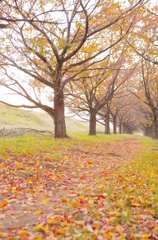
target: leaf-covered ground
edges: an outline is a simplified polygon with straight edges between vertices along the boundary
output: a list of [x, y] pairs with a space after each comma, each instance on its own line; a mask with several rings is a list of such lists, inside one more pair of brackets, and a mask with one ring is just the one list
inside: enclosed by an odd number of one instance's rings
[[[21, 239], [25, 240], [58, 239], [78, 239], [84, 240], [95, 239], [99, 240], [114, 239], [158, 239], [158, 154], [153, 147], [143, 148], [148, 145], [138, 138], [128, 138], [121, 141], [106, 143], [96, 140], [85, 144], [71, 139], [64, 141], [64, 149], [56, 147], [50, 147], [49, 155], [43, 153], [23, 150], [23, 154], [6, 148], [3, 151], [0, 157], [0, 239]], [[52, 160], [51, 155], [56, 157]]]

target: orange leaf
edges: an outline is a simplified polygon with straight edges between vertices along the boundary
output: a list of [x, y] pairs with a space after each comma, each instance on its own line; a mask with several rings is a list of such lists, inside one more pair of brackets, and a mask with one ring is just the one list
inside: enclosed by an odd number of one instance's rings
[[65, 230], [60, 228], [61, 229], [57, 229], [56, 231], [58, 234], [65, 235], [66, 231]]
[[99, 201], [101, 199], [105, 199], [105, 196], [101, 194], [99, 194], [98, 197]]
[[28, 178], [28, 180], [27, 180], [29, 184], [33, 184], [34, 183], [34, 179], [32, 178]]
[[61, 199], [62, 202], [67, 202], [67, 200], [66, 196], [63, 196]]
[[86, 174], [83, 174], [80, 178], [81, 180], [85, 180], [87, 178]]
[[92, 164], [92, 160], [90, 160], [89, 159], [88, 164]]
[[5, 208], [3, 207], [7, 206], [8, 202], [5, 200], [1, 202], [0, 207], [1, 208]]

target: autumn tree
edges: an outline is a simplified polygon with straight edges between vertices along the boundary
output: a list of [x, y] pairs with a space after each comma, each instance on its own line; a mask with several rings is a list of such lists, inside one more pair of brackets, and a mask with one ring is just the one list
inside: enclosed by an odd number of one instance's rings
[[150, 108], [151, 107], [149, 107], [142, 101], [138, 100], [137, 105], [136, 103], [135, 108], [137, 115], [137, 116], [139, 123], [139, 129], [141, 129], [142, 130], [144, 135], [149, 137], [153, 137], [153, 114]]
[[114, 94], [115, 90], [115, 84], [116, 84], [120, 69], [120, 60], [119, 58], [117, 63], [113, 63], [113, 68], [117, 66], [116, 70], [111, 71], [108, 58], [110, 58], [109, 54], [107, 57], [107, 62], [103, 61], [99, 66], [99, 62], [97, 65], [98, 66], [94, 68], [95, 72], [93, 70], [93, 76], [91, 76], [91, 71], [86, 73], [86, 71], [82, 76], [80, 81], [78, 82], [74, 82], [73, 85], [72, 89], [72, 94], [67, 97], [71, 97], [68, 102], [69, 109], [73, 112], [78, 114], [78, 116], [88, 113], [89, 123], [89, 135], [96, 135], [96, 128], [97, 114], [100, 109], [109, 101], [111, 100]]
[[117, 108], [117, 118], [118, 122], [117, 126], [119, 127], [119, 133], [130, 134], [134, 133], [132, 132], [138, 129], [139, 123], [139, 122], [136, 109], [135, 110], [135, 106], [138, 101], [138, 99], [134, 96], [128, 92], [126, 92], [126, 95], [124, 95], [117, 100], [115, 105], [115, 112]]
[[150, 108], [150, 115], [152, 112], [152, 123], [149, 124], [152, 125], [153, 125], [153, 138], [158, 138], [158, 76], [158, 69], [157, 65], [154, 64], [147, 61], [142, 60], [141, 67], [142, 74], [141, 74], [140, 78], [140, 82], [139, 89], [137, 86], [137, 90], [133, 91], [133, 94], [139, 98], [139, 100], [143, 102], [146, 106], [146, 108]]
[[141, 64], [138, 67], [137, 71], [137, 75], [132, 83], [130, 87], [131, 91], [140, 101], [140, 105], [144, 104], [142, 109], [140, 106], [140, 114], [144, 112], [144, 121], [142, 118], [140, 123], [142, 127], [144, 127], [146, 133], [154, 138], [158, 138], [158, 114], [157, 91], [157, 72], [158, 58], [157, 60], [158, 52], [158, 33], [157, 29], [158, 19], [158, 9], [157, 5], [149, 1], [139, 10], [139, 15], [136, 22], [133, 25], [133, 29], [127, 37], [127, 41], [129, 45], [129, 51], [131, 52], [131, 56], [135, 56], [136, 61], [141, 60]]
[[158, 27], [157, 29], [158, 23], [158, 8], [157, 4], [151, 1], [148, 1], [147, 3], [143, 5], [143, 7], [139, 9], [139, 13], [137, 19], [137, 20], [133, 26], [134, 27], [134, 31], [130, 32], [130, 34], [127, 39], [127, 41], [130, 47], [134, 50], [137, 55], [145, 60], [154, 64], [158, 65], [158, 57], [157, 59], [158, 53]]
[[112, 101], [108, 101], [100, 110], [98, 113], [98, 122], [103, 125], [104, 125], [105, 129], [104, 133], [106, 134], [110, 134], [110, 102]]
[[[84, 72], [84, 74], [81, 74], [81, 81], [75, 82], [69, 86], [72, 90], [72, 94], [69, 94], [70, 98], [68, 107], [74, 112], [78, 113], [78, 115], [88, 112], [89, 116], [89, 135], [96, 135], [96, 127], [97, 115], [102, 108], [106, 105], [107, 106], [116, 93], [117, 95], [120, 88], [130, 77], [134, 71], [134, 67], [129, 69], [128, 67], [124, 68], [125, 61], [124, 56], [124, 52], [126, 50], [123, 44], [117, 44], [119, 45], [112, 50], [110, 54], [108, 54], [104, 61], [98, 62], [96, 67], [94, 64], [92, 68], [88, 71]], [[113, 60], [115, 57], [115, 61]]]
[[142, 64], [142, 78], [143, 84], [146, 100], [147, 105], [149, 106], [153, 114], [153, 124], [152, 122], [153, 128], [153, 138], [158, 138], [158, 67], [154, 64], [149, 63], [143, 64], [143, 61]]
[[[113, 133], [116, 134], [117, 132], [117, 128], [119, 125], [119, 133], [123, 132], [122, 131], [122, 123], [123, 117], [126, 112], [127, 115], [127, 111], [129, 111], [132, 100], [132, 98], [128, 91], [128, 85], [133, 83], [134, 78], [137, 71], [138, 63], [134, 61], [131, 61], [131, 56], [126, 45], [126, 40], [125, 42], [125, 46], [124, 50], [122, 54], [122, 63], [120, 69], [119, 75], [115, 84], [113, 98], [108, 101], [105, 105], [98, 113], [100, 117], [100, 121], [99, 122], [104, 124], [105, 126], [105, 133], [108, 134], [110, 133], [110, 121], [113, 125]], [[114, 68], [110, 70], [113, 72]]]
[[110, 114], [112, 118], [111, 121], [113, 125], [113, 134], [117, 134], [118, 118], [119, 110], [120, 112], [122, 107], [123, 109], [125, 106], [126, 105], [121, 106], [120, 102], [120, 98], [116, 98], [118, 97], [114, 98], [113, 99], [110, 106]]
[[[129, 118], [130, 121], [132, 115], [134, 116], [135, 116], [135, 112], [132, 110], [132, 114], [131, 115], [131, 110], [132, 108], [133, 109], [135, 101], [134, 102], [134, 97], [129, 94], [127, 91], [126, 93], [121, 91], [117, 93], [116, 93], [112, 99], [112, 101], [110, 102], [101, 109], [101, 111], [99, 111], [99, 117], [100, 115], [99, 121], [101, 124], [102, 122], [105, 127], [105, 133], [108, 134], [110, 133], [110, 128], [109, 123], [112, 123], [113, 127], [113, 133], [116, 134], [117, 132], [117, 127], [118, 129], [118, 133], [123, 133], [123, 124], [124, 126], [124, 133], [127, 133], [125, 129], [125, 123], [128, 118]], [[136, 121], [135, 123], [135, 127], [137, 125]], [[134, 119], [133, 117], [133, 119], [132, 122]]]
[[119, 116], [121, 116], [121, 112], [122, 108], [124, 111], [127, 105], [126, 101], [125, 103], [125, 97], [124, 99], [121, 95], [117, 94], [119, 95], [115, 94], [117, 95], [113, 98], [109, 108], [109, 110], [111, 117], [111, 122], [113, 125], [113, 134], [117, 134], [117, 128], [119, 125], [119, 133], [121, 133], [121, 123], [119, 121]]
[[[66, 132], [65, 117], [64, 94], [65, 86], [71, 81], [77, 81], [80, 73], [88, 69], [93, 63], [98, 61], [98, 58], [103, 59], [106, 53], [125, 38], [129, 32], [137, 13], [144, 0], [132, 1], [128, 6], [122, 6], [119, 2], [111, 0], [109, 1], [87, 1], [78, 0], [70, 1], [57, 0], [51, 1], [37, 0], [33, 1], [15, 0], [7, 1], [5, 0], [0, 3], [2, 4], [0, 18], [5, 24], [10, 23], [11, 25], [10, 29], [1, 30], [0, 39], [1, 37], [0, 58], [3, 73], [5, 77], [1, 83], [3, 86], [8, 87], [19, 94], [19, 92], [30, 101], [32, 102], [34, 107], [40, 107], [47, 112], [53, 117], [55, 126], [55, 137], [60, 138], [67, 136]], [[37, 95], [36, 100], [30, 95], [22, 81], [24, 77], [30, 86], [34, 85], [38, 88], [48, 87], [53, 97], [53, 103], [51, 107], [43, 106]], [[114, 26], [116, 27], [113, 39], [110, 39], [108, 46], [104, 46], [104, 40], [108, 34], [109, 29]], [[80, 67], [87, 62], [87, 69]]]

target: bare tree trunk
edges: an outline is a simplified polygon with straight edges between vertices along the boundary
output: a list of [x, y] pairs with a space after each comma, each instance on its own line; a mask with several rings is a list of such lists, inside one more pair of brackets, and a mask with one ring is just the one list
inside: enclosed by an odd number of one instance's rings
[[96, 114], [92, 113], [91, 115], [90, 113], [90, 118], [89, 131], [89, 135], [96, 135]]
[[66, 133], [65, 115], [64, 97], [64, 94], [62, 89], [61, 88], [61, 83], [62, 75], [61, 77], [62, 68], [62, 64], [57, 64], [56, 70], [56, 74], [55, 83], [56, 85], [54, 89], [54, 116], [55, 134], [55, 138], [64, 138], [68, 137]]
[[153, 125], [153, 137], [154, 139], [158, 139], [158, 114], [156, 113], [154, 114]]
[[105, 124], [105, 134], [110, 134], [110, 122], [109, 124], [110, 116], [110, 112], [108, 107], [107, 110], [105, 118], [106, 119]]
[[123, 122], [123, 133], [125, 134], [127, 130], [126, 131], [126, 126]]
[[113, 133], [116, 134], [117, 134], [116, 126], [117, 124], [117, 117], [115, 115], [113, 118]]
[[55, 138], [63, 138], [68, 137], [66, 133], [65, 115], [64, 108], [64, 97], [63, 92], [56, 92], [55, 90], [54, 95], [54, 117], [55, 133]]
[[119, 134], [123, 133], [122, 132], [122, 124], [120, 119], [119, 121]]

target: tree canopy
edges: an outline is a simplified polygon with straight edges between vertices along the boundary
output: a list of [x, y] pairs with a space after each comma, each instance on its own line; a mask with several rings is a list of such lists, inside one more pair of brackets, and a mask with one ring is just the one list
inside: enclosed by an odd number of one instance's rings
[[[125, 87], [128, 82], [134, 82], [139, 80], [134, 79], [134, 71], [136, 74], [141, 67], [142, 58], [146, 61], [151, 62], [156, 68], [157, 62], [157, 31], [156, 27], [157, 19], [157, 7], [149, 1], [139, 0], [122, 2], [113, 0], [107, 1], [96, 0], [94, 1], [70, 0], [72, 1], [55, 0], [51, 1], [47, 0], [21, 1], [13, 0], [9, 1], [1, 0], [0, 27], [1, 31], [0, 36], [1, 41], [0, 52], [1, 80], [0, 81], [1, 85], [24, 97], [33, 104], [29, 105], [19, 104], [19, 107], [41, 108], [45, 111], [53, 118], [55, 126], [55, 137], [67, 137], [65, 121], [65, 104], [70, 107], [71, 101], [74, 103], [78, 101], [74, 100], [77, 96], [83, 102], [85, 98], [90, 103], [87, 96], [83, 95], [88, 93], [93, 96], [93, 108], [96, 115], [100, 109], [110, 101], [121, 86]], [[43, 103], [41, 95], [52, 101], [48, 104]], [[93, 126], [94, 130], [90, 129], [95, 134], [95, 126]], [[93, 112], [88, 110], [91, 117]], [[107, 86], [107, 92], [103, 91]], [[94, 105], [98, 106], [94, 110]], [[141, 74], [143, 78], [142, 70]]]

